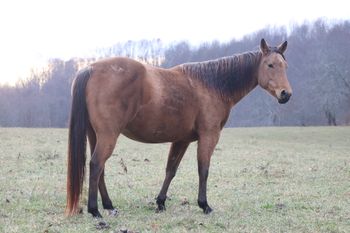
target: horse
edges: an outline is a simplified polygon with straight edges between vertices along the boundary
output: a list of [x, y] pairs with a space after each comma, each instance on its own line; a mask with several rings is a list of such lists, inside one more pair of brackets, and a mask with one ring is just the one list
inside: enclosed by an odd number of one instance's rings
[[207, 201], [207, 182], [211, 157], [231, 110], [242, 98], [259, 85], [278, 100], [280, 104], [287, 103], [293, 93], [286, 74], [287, 64], [284, 54], [287, 47], [287, 40], [276, 47], [269, 46], [265, 40], [261, 38], [260, 49], [202, 62], [186, 63], [167, 69], [146, 65], [132, 59], [121, 57], [108, 58], [94, 63], [80, 70], [72, 83], [72, 101], [69, 127], [67, 173], [67, 192], [66, 215], [71, 216], [81, 212], [79, 201], [82, 191], [85, 171], [87, 138], [89, 142], [91, 154], [87, 210], [94, 217], [103, 218], [98, 209], [97, 199], [98, 189], [101, 196], [103, 208], [113, 213], [118, 213], [108, 194], [104, 177], [105, 163], [114, 150], [118, 137], [121, 133], [130, 139], [145, 143], [160, 143], [171, 142], [163, 184], [156, 200], [158, 212], [164, 211], [167, 191], [187, 148], [191, 142], [198, 141], [197, 154], [199, 180], [198, 199], [198, 204], [205, 214], [209, 214], [212, 210]]

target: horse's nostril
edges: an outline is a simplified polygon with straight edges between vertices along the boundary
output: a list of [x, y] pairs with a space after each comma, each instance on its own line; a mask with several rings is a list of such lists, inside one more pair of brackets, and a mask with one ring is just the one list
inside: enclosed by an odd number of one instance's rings
[[287, 99], [287, 101], [290, 97], [291, 95], [292, 94], [284, 90], [282, 90], [280, 95], [280, 99]]
[[282, 90], [281, 93], [281, 98], [285, 98], [288, 94], [285, 90]]

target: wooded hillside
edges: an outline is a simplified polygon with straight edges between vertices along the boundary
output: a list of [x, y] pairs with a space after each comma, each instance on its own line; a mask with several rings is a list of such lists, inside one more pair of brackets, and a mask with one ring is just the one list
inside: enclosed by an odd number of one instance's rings
[[270, 44], [276, 45], [287, 39], [288, 45], [286, 57], [289, 66], [288, 71], [289, 80], [293, 88], [293, 97], [286, 105], [279, 105], [276, 100], [260, 88], [256, 88], [250, 95], [246, 97], [234, 108], [226, 126], [312, 125], [339, 125], [350, 124], [350, 21], [337, 22], [331, 24], [321, 20], [312, 23], [307, 23], [296, 26], [288, 32], [285, 28], [266, 28], [253, 34], [246, 36], [241, 39], [223, 43], [216, 41], [205, 43], [195, 47], [184, 41], [165, 46], [160, 40], [129, 41], [125, 43], [119, 43], [109, 48], [103, 48], [96, 50], [96, 58], [85, 59], [77, 58], [66, 61], [59, 59], [53, 59], [48, 62], [48, 68], [40, 72], [32, 72], [26, 80], [18, 83], [15, 87], [5, 86], [0, 87], [0, 127], [67, 127], [70, 104], [70, 86], [75, 74], [79, 68], [89, 63], [104, 57], [117, 56], [128, 56], [158, 66], [169, 67], [186, 62], [207, 60], [251, 50], [257, 50], [261, 38], [265, 38]]

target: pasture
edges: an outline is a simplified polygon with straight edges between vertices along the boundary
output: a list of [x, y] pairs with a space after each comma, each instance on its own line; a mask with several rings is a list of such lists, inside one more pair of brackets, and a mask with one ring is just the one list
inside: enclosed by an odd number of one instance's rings
[[101, 213], [109, 224], [109, 229], [98, 230], [96, 226], [97, 222], [86, 212], [87, 186], [84, 182], [83, 204], [84, 214], [67, 219], [63, 214], [65, 206], [67, 134], [67, 129], [42, 129], [0, 128], [0, 232], [118, 232], [122, 229], [131, 232], [350, 232], [350, 127], [317, 127], [297, 128], [282, 127], [280, 128], [235, 128], [222, 130], [221, 138], [212, 158], [208, 182], [208, 201], [215, 211], [211, 215], [205, 215], [197, 205], [198, 176], [196, 158], [196, 143], [192, 143], [183, 160], [168, 192], [167, 211], [163, 213], [155, 213], [155, 198], [159, 191], [164, 177], [169, 144], [142, 144], [120, 137], [113, 155], [106, 163], [106, 181], [111, 199], [120, 212], [117, 217], [109, 217], [105, 211]]

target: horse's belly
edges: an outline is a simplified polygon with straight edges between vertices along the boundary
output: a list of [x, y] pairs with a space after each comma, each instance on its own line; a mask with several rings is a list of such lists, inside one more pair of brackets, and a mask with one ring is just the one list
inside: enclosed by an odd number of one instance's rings
[[131, 126], [128, 127], [123, 130], [122, 134], [131, 139], [137, 141], [147, 143], [161, 143], [165, 142], [186, 141], [193, 141], [197, 139], [196, 132], [189, 130], [183, 130], [175, 129], [171, 127], [163, 125], [158, 127], [150, 127], [144, 126], [137, 128], [137, 129]]
[[136, 116], [126, 127], [123, 131], [122, 134], [131, 139], [142, 142], [151, 143], [173, 142], [178, 141], [193, 141], [197, 139], [196, 133], [194, 129], [194, 117], [189, 114], [185, 112], [181, 112], [175, 113], [174, 110], [171, 114], [168, 110], [167, 112], [161, 111], [140, 111]]
[[133, 140], [146, 143], [161, 143], [168, 142], [179, 141], [178, 138], [173, 135], [167, 135], [161, 134], [158, 132], [153, 133], [139, 132], [131, 131], [127, 129], [125, 129], [122, 134], [127, 137]]

